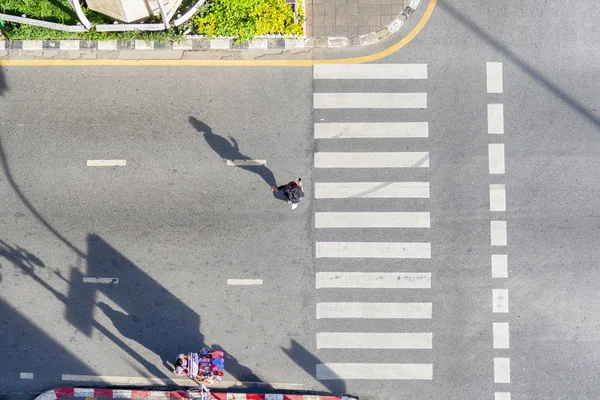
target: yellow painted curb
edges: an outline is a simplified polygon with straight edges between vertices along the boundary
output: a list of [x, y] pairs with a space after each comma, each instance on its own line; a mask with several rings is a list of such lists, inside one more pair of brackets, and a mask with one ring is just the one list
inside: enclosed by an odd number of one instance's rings
[[404, 37], [399, 41], [388, 48], [373, 54], [359, 57], [340, 59], [308, 60], [110, 60], [106, 59], [98, 60], [0, 60], [0, 66], [209, 66], [256, 67], [308, 67], [318, 64], [357, 64], [375, 61], [390, 55], [403, 47], [413, 40], [420, 32], [429, 20], [435, 8], [437, 0], [430, 0], [425, 12], [415, 27]]

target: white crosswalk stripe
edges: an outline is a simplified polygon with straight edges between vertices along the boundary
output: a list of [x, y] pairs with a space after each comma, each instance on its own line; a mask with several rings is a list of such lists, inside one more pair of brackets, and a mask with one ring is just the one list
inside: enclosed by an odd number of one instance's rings
[[429, 198], [430, 194], [428, 182], [315, 182], [315, 199], [358, 198]]
[[314, 123], [314, 135], [315, 139], [340, 139], [363, 138], [427, 138], [429, 134], [428, 129], [428, 122], [386, 122], [364, 123]]
[[[352, 65], [316, 64], [313, 70], [315, 90], [313, 97], [315, 146], [314, 161], [315, 172], [314, 195], [317, 209], [314, 213], [316, 272], [315, 286], [321, 299], [316, 305], [316, 317], [319, 328], [316, 338], [317, 349], [335, 358], [322, 357], [315, 367], [317, 380], [383, 379], [398, 380], [433, 380], [433, 363], [397, 363], [405, 350], [415, 354], [428, 353], [433, 347], [433, 334], [427, 327], [433, 316], [433, 304], [431, 300], [432, 274], [419, 269], [406, 273], [406, 261], [413, 265], [427, 264], [432, 255], [431, 243], [425, 237], [432, 224], [426, 201], [430, 198], [430, 185], [424, 177], [430, 166], [428, 149], [429, 125], [424, 114], [427, 108], [427, 93], [422, 90], [428, 76], [427, 64], [360, 64]], [[382, 361], [374, 363], [356, 363], [355, 349], [368, 349]], [[502, 208], [501, 194], [496, 186], [490, 185], [490, 209], [499, 212]], [[490, 149], [490, 170], [503, 171], [503, 162], [495, 149]], [[379, 326], [375, 320], [385, 321], [388, 327], [401, 322], [389, 331], [375, 332], [373, 326]], [[365, 241], [367, 232], [380, 241]], [[409, 90], [401, 89], [409, 79], [413, 81]], [[339, 320], [353, 320], [351, 325], [339, 325]], [[348, 332], [338, 331], [340, 326], [351, 326]], [[390, 356], [388, 349], [400, 352]], [[364, 267], [354, 260], [364, 260]], [[346, 179], [354, 175], [362, 179]], [[394, 176], [390, 182], [384, 176]]]

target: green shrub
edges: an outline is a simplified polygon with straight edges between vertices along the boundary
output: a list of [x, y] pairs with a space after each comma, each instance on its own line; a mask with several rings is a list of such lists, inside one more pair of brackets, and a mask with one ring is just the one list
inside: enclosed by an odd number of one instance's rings
[[196, 16], [192, 18], [197, 33], [210, 37], [221, 36], [237, 37], [241, 41], [250, 40], [257, 36], [268, 34], [303, 35], [303, 23], [304, 18], [301, 4], [298, 11], [299, 17], [296, 24], [291, 7], [283, 0], [213, 0]]

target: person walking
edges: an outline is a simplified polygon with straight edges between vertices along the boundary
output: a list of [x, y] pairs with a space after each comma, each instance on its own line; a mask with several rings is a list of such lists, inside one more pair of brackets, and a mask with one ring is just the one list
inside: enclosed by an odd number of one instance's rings
[[296, 209], [300, 200], [304, 195], [303, 187], [301, 177], [296, 181], [292, 181], [285, 185], [279, 186], [280, 187], [271, 186], [271, 190], [275, 192], [283, 191], [284, 195], [291, 206], [292, 209]]

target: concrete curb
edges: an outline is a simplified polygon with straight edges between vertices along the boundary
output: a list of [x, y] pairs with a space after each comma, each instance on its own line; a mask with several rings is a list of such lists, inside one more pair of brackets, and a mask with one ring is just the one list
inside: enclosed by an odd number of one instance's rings
[[140, 41], [97, 41], [75, 40], [60, 40], [30, 41], [26, 40], [0, 41], [0, 49], [4, 48], [6, 52], [17, 51], [54, 51], [58, 50], [81, 51], [157, 50], [197, 51], [202, 50], [252, 50], [279, 49], [292, 50], [318, 48], [345, 48], [370, 46], [396, 33], [417, 9], [422, 0], [410, 0], [409, 4], [402, 11], [391, 23], [377, 31], [362, 35], [346, 37], [325, 37], [287, 38], [281, 35], [258, 37], [252, 41], [238, 42], [233, 38], [216, 38], [210, 39], [203, 37], [190, 36], [182, 42], [167, 42], [163, 43]]
[[[110, 399], [110, 398], [131, 399], [186, 399], [186, 391], [167, 391], [112, 389], [94, 388], [57, 388], [45, 392], [37, 396], [35, 400], [55, 400], [59, 398], [82, 397]], [[283, 394], [252, 393], [238, 393], [210, 392], [210, 399], [219, 400], [357, 400], [356, 398], [344, 396], [328, 395]]]

